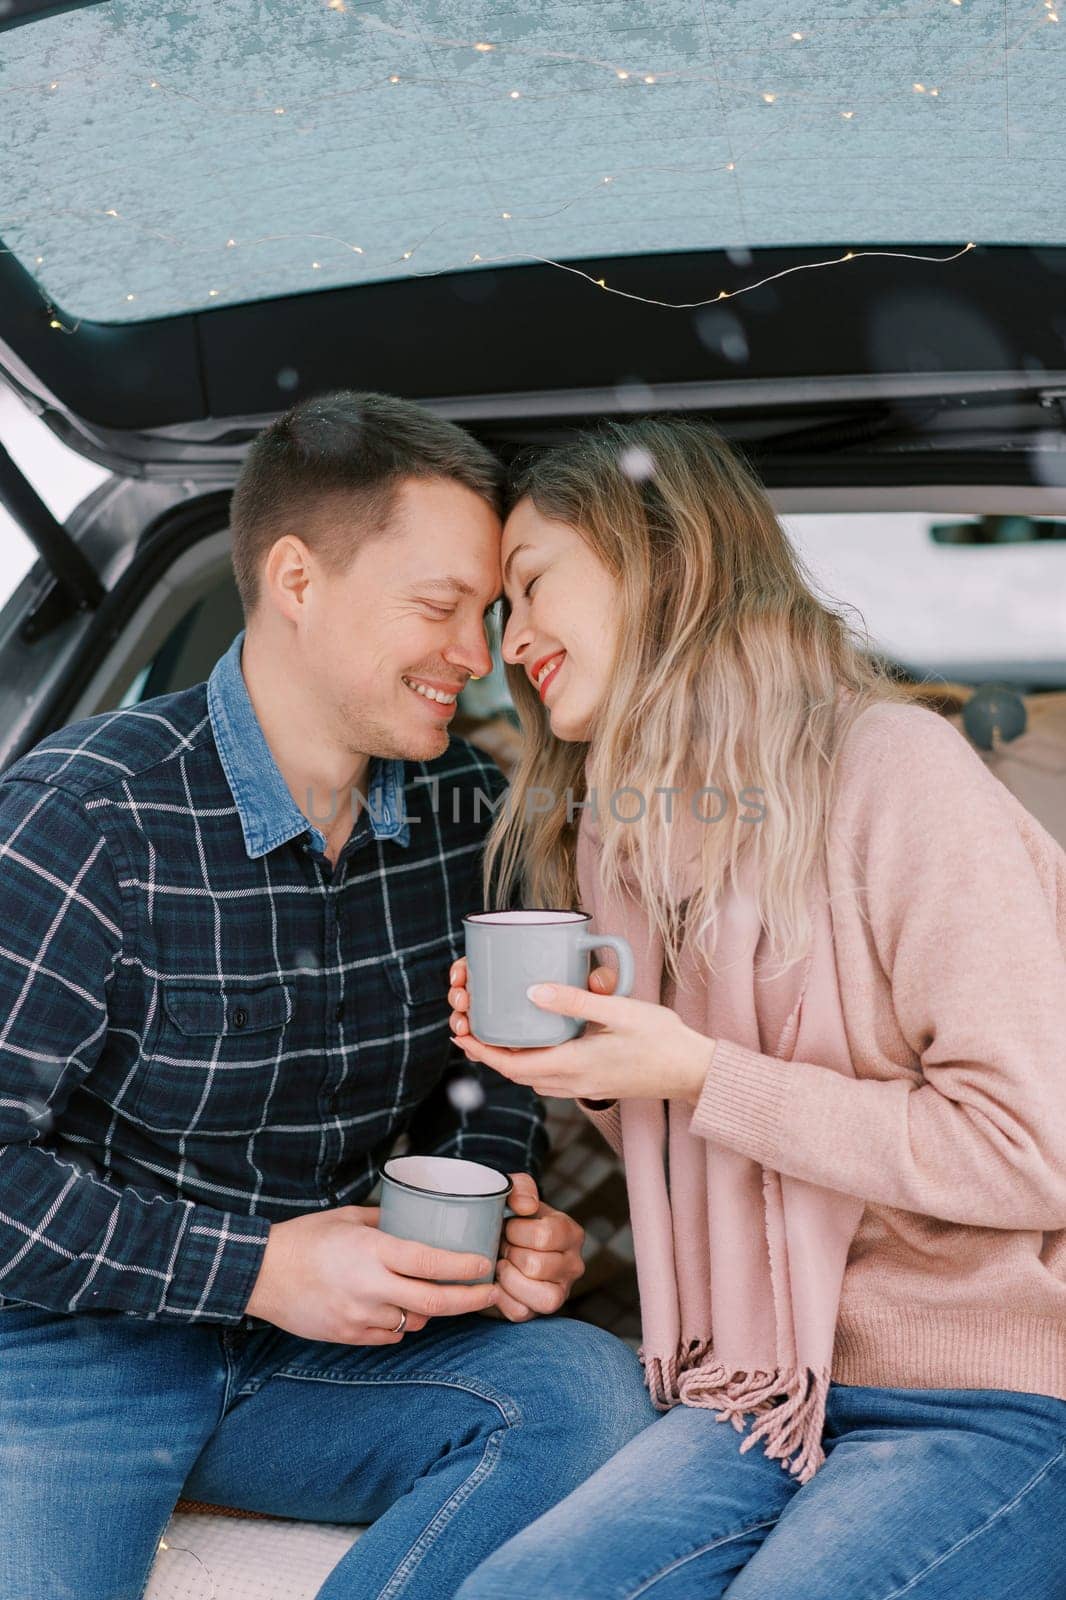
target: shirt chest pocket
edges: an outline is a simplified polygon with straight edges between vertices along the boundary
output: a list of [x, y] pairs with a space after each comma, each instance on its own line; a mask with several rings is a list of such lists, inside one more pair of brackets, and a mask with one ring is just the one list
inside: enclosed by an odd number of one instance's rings
[[139, 1089], [131, 1114], [151, 1129], [162, 1132], [244, 1134], [257, 1130], [268, 1118], [271, 1093], [285, 1066], [286, 1030], [293, 1013], [292, 987], [279, 981], [247, 986], [168, 984], [161, 985], [159, 1018], [150, 1053], [142, 1063]]
[[442, 941], [430, 949], [391, 955], [383, 964], [388, 987], [394, 1068], [400, 1074], [404, 1089], [404, 1098], [424, 1092], [436, 1081], [447, 1060], [450, 1039], [448, 994], [450, 966], [454, 958], [450, 943]]

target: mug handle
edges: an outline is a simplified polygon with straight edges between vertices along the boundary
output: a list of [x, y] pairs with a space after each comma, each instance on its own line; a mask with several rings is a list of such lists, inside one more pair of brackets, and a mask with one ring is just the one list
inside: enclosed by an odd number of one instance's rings
[[635, 966], [631, 947], [625, 938], [618, 936], [595, 934], [581, 936], [578, 941], [578, 949], [593, 951], [601, 947], [611, 948], [616, 953], [619, 963], [618, 982], [614, 992], [617, 997], [628, 997], [632, 992], [635, 976]]

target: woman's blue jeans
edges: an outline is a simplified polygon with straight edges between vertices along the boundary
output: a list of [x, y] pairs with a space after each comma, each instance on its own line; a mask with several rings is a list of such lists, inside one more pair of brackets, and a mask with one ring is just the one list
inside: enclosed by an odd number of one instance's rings
[[1062, 1600], [1066, 1595], [1066, 1401], [1007, 1391], [886, 1388], [835, 1385], [830, 1387], [824, 1443], [827, 1460], [807, 1485], [800, 1485], [757, 1444], [741, 1456], [741, 1435], [709, 1411], [677, 1406], [640, 1434], [578, 1490], [494, 1554], [459, 1590], [459, 1600], [757, 1600]]
[[450, 1600], [464, 1577], [505, 1540], [562, 1498], [655, 1418], [634, 1353], [610, 1335], [573, 1319], [555, 1318], [514, 1325], [477, 1316], [436, 1320], [395, 1346], [367, 1347], [309, 1342], [269, 1326], [253, 1330], [154, 1323], [104, 1311], [62, 1315], [23, 1306], [0, 1309], [0, 1597], [4, 1600], [140, 1600], [161, 1536], [179, 1495], [311, 1521], [374, 1524], [340, 1561], [319, 1591], [319, 1600]]

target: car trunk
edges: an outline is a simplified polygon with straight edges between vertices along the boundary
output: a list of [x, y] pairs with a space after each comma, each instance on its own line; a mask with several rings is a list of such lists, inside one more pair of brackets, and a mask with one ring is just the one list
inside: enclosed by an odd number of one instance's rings
[[[1059, 243], [1061, 175], [1038, 53], [1011, 35], [992, 47], [988, 82], [1011, 67], [1014, 136], [1031, 139], [1024, 187], [1010, 170], [984, 96], [963, 93], [975, 44], [952, 15], [870, 29], [869, 6], [841, 3], [843, 67], [822, 81], [789, 76], [767, 17], [719, 16], [721, 39], [709, 41], [681, 0], [640, 8], [612, 35], [611, 7], [570, 6], [566, 40], [546, 36], [535, 18], [501, 13], [487, 41], [443, 20], [431, 51], [449, 64], [437, 90], [414, 41], [350, 8], [259, 6], [255, 41], [204, 0], [165, 14], [143, 2], [75, 7], [11, 0], [0, 23], [0, 58], [32, 98], [32, 119], [6, 135], [8, 227], [0, 220], [0, 376], [57, 437], [111, 474], [60, 528], [0, 451], [0, 495], [42, 554], [0, 613], [0, 770], [66, 722], [203, 678], [241, 621], [229, 573], [228, 498], [250, 440], [293, 401], [339, 387], [404, 394], [465, 425], [510, 462], [601, 420], [667, 412], [709, 419], [751, 460], [782, 517], [900, 515], [1053, 517], [1066, 507], [1066, 249]], [[235, 1596], [291, 1570], [291, 1594], [304, 1596], [346, 1548], [354, 1531], [250, 1523], [237, 1540], [213, 1518], [190, 1515], [167, 1532]], [[588, 1273], [602, 1319], [633, 1314], [622, 1177], [600, 1152], [595, 1189], [555, 1200], [617, 1228]], [[1062, 809], [1063, 695], [1028, 698], [1040, 780], [1025, 803]], [[735, 49], [752, 102], [731, 113], [705, 70], [715, 50]], [[1034, 772], [1015, 744], [982, 755], [1019, 794]], [[961, 92], [927, 101], [923, 61], [938, 50]], [[959, 726], [976, 677], [926, 693]], [[491, 192], [485, 246], [461, 220]], [[504, 193], [522, 194], [521, 237], [506, 238]], [[298, 142], [288, 132], [311, 101], [326, 112]], [[1055, 659], [1020, 686], [1062, 689]], [[878, 87], [901, 88], [898, 115], [879, 109]], [[333, 26], [355, 30], [359, 51], [338, 53]], [[251, 45], [263, 72], [252, 82], [237, 71]], [[868, 91], [857, 122], [843, 120], [859, 83]], [[157, 1569], [150, 1600], [173, 1592]], [[452, 170], [484, 187], [459, 193]], [[580, 1138], [561, 1117], [558, 1144]]]

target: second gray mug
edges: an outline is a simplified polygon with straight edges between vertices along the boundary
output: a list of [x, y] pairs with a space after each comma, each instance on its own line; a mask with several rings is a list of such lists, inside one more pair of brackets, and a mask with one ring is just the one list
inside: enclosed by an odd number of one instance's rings
[[[510, 1177], [482, 1164], [459, 1158], [410, 1155], [388, 1159], [383, 1168], [379, 1226], [382, 1232], [454, 1252], [478, 1254], [496, 1263], [504, 1217], [511, 1214], [505, 1203], [513, 1185]], [[466, 1280], [485, 1284], [494, 1280], [495, 1264], [481, 1279]]]
[[592, 932], [590, 915], [571, 910], [531, 909], [472, 914], [463, 918], [470, 1004], [468, 1019], [472, 1034], [486, 1043], [514, 1048], [546, 1047], [578, 1037], [584, 1031], [585, 1022], [542, 1010], [527, 998], [526, 989], [542, 981], [587, 989], [591, 952], [603, 946], [615, 950], [620, 964], [616, 995], [630, 995], [634, 983], [634, 962], [629, 943], [620, 936]]

